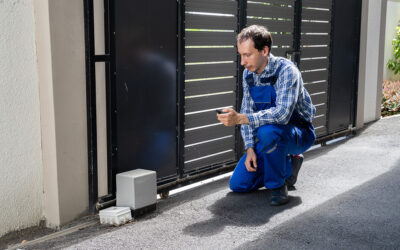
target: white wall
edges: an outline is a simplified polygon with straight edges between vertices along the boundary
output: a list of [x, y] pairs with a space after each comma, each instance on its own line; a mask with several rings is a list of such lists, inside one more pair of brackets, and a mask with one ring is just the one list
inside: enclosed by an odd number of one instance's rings
[[[384, 37], [381, 37], [382, 33], [384, 36], [384, 25], [386, 21], [385, 15], [386, 11], [386, 0], [369, 0], [362, 3], [368, 3], [368, 12], [367, 21], [362, 24], [366, 24], [366, 41], [365, 51], [360, 50], [360, 58], [364, 56], [365, 62], [365, 70], [360, 70], [360, 74], [364, 74], [364, 77], [359, 77], [360, 81], [363, 80], [365, 84], [364, 107], [364, 123], [366, 123], [380, 118], [380, 105], [382, 84], [383, 66], [383, 53]], [[360, 61], [362, 65], [362, 58]]]
[[35, 9], [36, 39], [38, 66], [41, 119], [43, 166], [43, 184], [44, 196], [43, 200], [44, 214], [47, 226], [55, 228], [88, 213], [88, 167], [86, 105], [85, 45], [84, 36], [84, 23], [83, 4], [82, 0], [33, 0]]
[[[48, 103], [41, 99], [41, 106], [53, 105], [54, 114], [41, 112], [42, 119], [54, 120], [55, 140], [44, 146], [43, 154], [45, 159], [54, 157], [51, 151], [52, 145], [55, 142], [56, 152], [56, 166], [48, 164], [45, 169], [56, 172], [57, 180], [50, 176], [46, 176], [45, 189], [48, 192], [55, 188], [59, 190], [55, 196], [46, 197], [46, 210], [47, 225], [58, 226], [88, 214], [89, 199], [88, 176], [87, 126], [86, 93], [85, 50], [84, 27], [84, 13], [82, 0], [37, 0], [37, 2], [48, 2], [51, 51], [51, 70], [52, 78], [50, 84], [53, 90], [53, 100]], [[58, 197], [58, 211], [49, 211], [47, 207], [54, 206], [52, 197]], [[54, 214], [58, 213], [58, 218], [51, 222], [47, 212]], [[43, 85], [41, 80], [40, 86], [41, 92], [47, 85]], [[43, 64], [39, 60], [39, 68]], [[48, 133], [42, 130], [44, 134]]]
[[389, 59], [393, 58], [393, 50], [392, 39], [395, 38], [396, 32], [396, 28], [399, 23], [400, 19], [400, 0], [388, 0], [387, 6], [386, 27], [385, 43], [384, 62], [384, 73], [383, 78], [389, 80], [400, 80], [400, 75], [399, 73], [396, 77], [393, 73], [393, 71], [389, 70], [386, 65]]
[[35, 26], [33, 2], [26, 0], [0, 0], [0, 107], [0, 236], [10, 231], [38, 224], [42, 217], [42, 193], [43, 189], [40, 120], [37, 66], [35, 48]]

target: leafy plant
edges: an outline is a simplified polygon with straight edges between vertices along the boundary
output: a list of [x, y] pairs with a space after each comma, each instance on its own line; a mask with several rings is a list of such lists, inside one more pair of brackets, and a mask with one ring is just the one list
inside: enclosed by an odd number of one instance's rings
[[394, 59], [390, 59], [387, 64], [388, 69], [392, 70], [395, 73], [393, 74], [398, 74], [400, 71], [400, 22], [399, 24], [396, 28], [396, 36], [393, 40], [392, 42], [394, 49]]
[[400, 113], [400, 81], [384, 81], [383, 84], [382, 94], [383, 94], [382, 102], [381, 107], [381, 115], [383, 116], [387, 116], [396, 114]]

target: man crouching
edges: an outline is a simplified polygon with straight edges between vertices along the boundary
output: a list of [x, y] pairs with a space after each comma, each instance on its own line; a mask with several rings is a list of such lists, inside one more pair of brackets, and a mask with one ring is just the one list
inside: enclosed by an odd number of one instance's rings
[[271, 35], [264, 26], [252, 25], [242, 30], [237, 38], [238, 51], [241, 56], [241, 65], [245, 67], [243, 74], [243, 98], [240, 113], [232, 109], [223, 109], [223, 114], [217, 114], [219, 120], [226, 126], [234, 126], [241, 123], [241, 133], [244, 141], [246, 152], [238, 163], [230, 180], [230, 188], [235, 192], [248, 192], [264, 186], [272, 191], [269, 205], [282, 205], [289, 201], [287, 187], [295, 184], [303, 159], [301, 154], [312, 145], [316, 138], [314, 128], [311, 123], [315, 113], [315, 108], [307, 91], [304, 87], [300, 71], [291, 61], [281, 57], [276, 57], [271, 54], [272, 40]]

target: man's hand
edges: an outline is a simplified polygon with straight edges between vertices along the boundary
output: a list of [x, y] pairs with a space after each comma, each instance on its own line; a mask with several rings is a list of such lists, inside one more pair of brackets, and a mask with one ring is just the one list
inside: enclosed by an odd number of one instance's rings
[[257, 169], [257, 158], [256, 153], [255, 153], [253, 148], [248, 148], [247, 150], [247, 154], [245, 162], [245, 164], [247, 171], [251, 172], [255, 172]]
[[226, 126], [234, 126], [238, 124], [249, 124], [249, 122], [247, 116], [244, 114], [237, 113], [236, 111], [230, 108], [226, 108], [221, 111], [225, 113], [219, 114], [217, 114], [218, 120]]

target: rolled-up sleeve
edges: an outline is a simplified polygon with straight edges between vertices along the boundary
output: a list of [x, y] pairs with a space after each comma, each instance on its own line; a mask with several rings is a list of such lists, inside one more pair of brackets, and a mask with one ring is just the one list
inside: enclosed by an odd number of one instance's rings
[[[245, 77], [247, 74], [247, 70], [245, 70], [243, 74], [243, 80], [242, 84], [243, 86], [243, 96], [241, 108], [240, 113], [245, 114], [248, 116], [253, 114], [253, 110], [252, 110], [250, 97], [249, 88], [247, 83], [245, 79]], [[244, 141], [246, 151], [249, 148], [254, 148], [255, 144], [254, 140], [254, 136], [253, 131], [254, 133], [254, 128], [250, 125], [242, 124], [241, 127], [241, 134]]]

